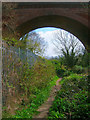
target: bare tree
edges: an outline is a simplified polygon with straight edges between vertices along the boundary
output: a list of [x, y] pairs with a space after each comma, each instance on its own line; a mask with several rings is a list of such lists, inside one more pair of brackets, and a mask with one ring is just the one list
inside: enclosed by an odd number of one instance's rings
[[58, 32], [54, 34], [55, 41], [54, 39], [53, 44], [55, 45], [56, 49], [57, 52], [61, 54], [59, 55], [62, 55], [65, 59], [65, 63], [68, 67], [72, 67], [76, 64], [77, 58], [76, 60], [76, 55], [77, 55], [81, 52], [81, 48], [84, 47], [80, 44], [80, 40], [79, 42], [76, 37], [71, 34], [70, 34], [66, 32], [66, 33], [63, 31], [56, 31]]

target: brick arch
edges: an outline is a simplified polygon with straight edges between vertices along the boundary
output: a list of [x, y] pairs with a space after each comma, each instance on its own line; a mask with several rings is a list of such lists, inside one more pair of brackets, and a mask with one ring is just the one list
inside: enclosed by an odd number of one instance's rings
[[31, 19], [26, 22], [25, 22], [16, 28], [16, 30], [20, 33], [20, 37], [24, 35], [29, 32], [38, 28], [47, 27], [54, 27], [63, 29], [71, 33], [75, 36], [83, 43], [87, 50], [89, 50], [88, 43], [88, 28], [86, 26], [79, 22], [75, 20], [64, 16], [54, 15], [43, 15], [45, 16], [40, 16], [33, 19]]
[[[85, 46], [88, 51], [90, 49], [89, 45], [90, 46], [88, 38], [88, 33], [90, 29], [90, 24], [89, 26], [88, 22], [90, 19], [90, 14], [88, 6], [83, 6], [81, 3], [77, 2], [57, 2], [17, 2], [17, 7], [11, 11], [11, 14], [15, 13], [14, 22], [14, 25], [12, 24], [11, 28], [14, 28], [14, 32], [17, 33], [17, 31], [20, 35], [19, 37], [23, 36], [24, 34], [37, 28], [44, 27], [54, 27], [61, 28], [71, 33], [77, 37]], [[14, 36], [13, 31], [9, 31], [11, 30], [6, 26], [4, 26], [2, 32], [3, 36], [7, 36], [10, 34], [11, 37]], [[12, 23], [14, 21], [9, 21]], [[4, 13], [3, 9], [2, 12], [3, 13]], [[3, 3], [4, 5], [4, 2]]]

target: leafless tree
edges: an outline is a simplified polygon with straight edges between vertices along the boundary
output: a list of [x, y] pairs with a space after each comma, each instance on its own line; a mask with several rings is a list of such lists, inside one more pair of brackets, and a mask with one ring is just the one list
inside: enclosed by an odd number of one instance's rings
[[73, 66], [76, 62], [76, 58], [75, 60], [76, 56], [77, 55], [81, 52], [81, 48], [84, 46], [81, 45], [79, 40], [77, 40], [77, 38], [73, 35], [64, 31], [62, 31], [58, 30], [54, 35], [54, 39], [53, 44], [55, 45], [56, 49], [56, 50], [60, 55], [64, 56], [66, 64], [68, 64], [68, 66], [70, 66], [69, 64], [71, 64], [72, 61], [72, 65], [70, 65]]

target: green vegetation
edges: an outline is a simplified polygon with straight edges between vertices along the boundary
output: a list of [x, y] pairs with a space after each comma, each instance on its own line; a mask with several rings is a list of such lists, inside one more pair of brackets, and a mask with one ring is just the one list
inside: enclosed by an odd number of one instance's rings
[[[5, 82], [7, 83], [6, 86], [7, 87], [13, 91], [13, 88], [18, 91], [15, 92], [15, 97], [16, 95], [18, 99], [16, 101], [20, 100], [19, 101], [19, 103], [15, 106], [10, 106], [10, 111], [8, 111], [8, 106], [5, 108], [4, 106], [3, 113], [3, 118], [32, 118], [32, 116], [36, 111], [38, 108], [49, 96], [50, 91], [52, 86], [55, 85], [56, 81], [59, 78], [56, 75], [53, 65], [51, 61], [39, 58], [31, 68], [28, 64], [29, 63], [26, 63], [22, 64], [21, 61], [19, 61], [12, 67], [14, 67], [14, 71], [18, 77], [16, 78], [19, 78], [15, 80], [16, 76], [15, 77], [13, 73], [13, 77], [14, 82], [12, 84], [8, 82], [8, 80]], [[11, 58], [12, 62], [11, 61], [9, 66], [8, 64], [8, 69], [10, 70], [13, 61]], [[12, 78], [12, 74], [9, 73], [10, 72], [9, 70], [8, 75], [9, 79]], [[12, 110], [13, 109], [14, 109], [14, 113], [11, 115], [10, 113]], [[15, 107], [18, 106], [18, 107], [16, 110], [12, 107]], [[19, 65], [22, 67], [17, 68], [18, 66]], [[11, 95], [7, 97], [12, 97]], [[14, 114], [16, 115], [13, 115]]]
[[[88, 101], [88, 77], [90, 77], [88, 74], [90, 66], [89, 64], [89, 60], [90, 54], [84, 49], [82, 50], [83, 54], [81, 54], [79, 50], [76, 50], [77, 46], [79, 49], [78, 42], [75, 43], [75, 39], [72, 35], [68, 37], [73, 41], [69, 42], [66, 35], [66, 38], [62, 33], [58, 33], [57, 37], [56, 45], [58, 49], [62, 54], [63, 55], [59, 57], [54, 59], [48, 59], [38, 56], [43, 54], [45, 47], [43, 40], [43, 38], [40, 38], [39, 34], [35, 33], [36, 32], [32, 32], [27, 34], [19, 40], [17, 40], [14, 38], [10, 39], [10, 37], [4, 38], [5, 42], [3, 42], [4, 49], [3, 50], [3, 79], [2, 84], [3, 90], [2, 95], [3, 93], [3, 118], [32, 118], [34, 114], [38, 114], [37, 110], [40, 105], [46, 101], [50, 94], [51, 90], [51, 89], [59, 78], [62, 77], [62, 79], [60, 83], [61, 87], [60, 91], [58, 91], [57, 96], [56, 96], [52, 106], [49, 111], [48, 119], [52, 119], [54, 120], [59, 118], [60, 119], [78, 119], [85, 120], [89, 119], [89, 111], [88, 106], [90, 106], [89, 102]], [[32, 51], [32, 52], [36, 57], [37, 55], [37, 59], [36, 61], [32, 60], [34, 61], [32, 65], [29, 64], [28, 61], [31, 62], [29, 58], [27, 61], [28, 57], [24, 60], [20, 59], [20, 54], [18, 56], [15, 50], [9, 50], [10, 45], [19, 48], [19, 53], [20, 53], [20, 49], [27, 50], [25, 49]], [[58, 44], [59, 45], [59, 41], [61, 43], [62, 47], [57, 45]], [[7, 22], [2, 23], [5, 25], [6, 23]], [[70, 43], [69, 45], [68, 42]]]
[[[3, 64], [5, 74], [6, 72], [7, 74], [3, 80], [3, 86], [7, 89], [3, 89], [3, 91], [10, 91], [7, 97], [7, 101], [5, 105], [3, 105], [3, 118], [32, 118], [33, 114], [38, 114], [37, 110], [38, 108], [49, 96], [52, 86], [55, 85], [56, 81], [59, 77], [63, 77], [63, 78], [60, 83], [61, 84], [61, 88], [57, 95], [53, 104], [49, 111], [49, 114], [48, 119], [58, 119], [56, 118], [65, 119], [85, 119], [89, 118], [89, 114], [88, 105], [89, 107], [88, 98], [88, 69], [89, 71], [88, 61], [83, 67], [83, 62], [79, 62], [85, 55], [85, 54], [81, 56], [77, 56], [77, 57], [79, 61], [77, 62], [79, 64], [74, 65], [73, 68], [67, 67], [63, 62], [63, 57], [61, 57], [57, 59], [50, 59], [48, 60], [44, 58], [39, 57], [35, 63], [31, 66], [26, 62], [24, 60], [24, 64], [17, 56], [18, 55], [15, 56], [14, 57], [12, 53], [3, 59], [7, 61], [7, 59], [9, 60], [7, 65]], [[9, 103], [10, 100], [14, 104]]]
[[73, 68], [77, 63], [78, 59], [76, 56], [80, 54], [83, 48], [84, 50], [84, 48], [80, 43], [80, 41], [77, 41], [77, 38], [71, 34], [68, 33], [66, 36], [65, 31], [59, 31], [54, 34], [55, 40], [54, 39], [53, 43], [55, 46], [57, 51], [60, 55], [61, 56], [62, 55], [63, 64], [69, 68]]
[[81, 120], [89, 119], [89, 110], [88, 108], [90, 105], [88, 102], [88, 77], [86, 75], [82, 75], [72, 74], [70, 76], [66, 77], [63, 78], [60, 84], [62, 85], [61, 89], [58, 93], [52, 106], [49, 111], [49, 115], [48, 119], [54, 118], [53, 119], [59, 118], [62, 119], [83, 119]]
[[[75, 57], [75, 52], [73, 58], [75, 58], [74, 60], [70, 57], [73, 55], [69, 53], [69, 49], [67, 48], [66, 47], [66, 51], [62, 49], [63, 51], [63, 55], [65, 56], [60, 57], [57, 59], [52, 59], [52, 63], [54, 64], [56, 72], [59, 77], [62, 76], [63, 78], [60, 83], [61, 84], [61, 88], [56, 97], [55, 98], [55, 99], [52, 106], [49, 110], [48, 120], [49, 119], [53, 120], [58, 119], [62, 119], [60, 120], [67, 119], [71, 119], [89, 120], [89, 113], [90, 115], [89, 108], [90, 106], [88, 96], [88, 86], [89, 74], [88, 76], [90, 66], [89, 64], [89, 60], [90, 54], [84, 49], [82, 50], [83, 54], [79, 54], [76, 56]], [[75, 64], [74, 65], [72, 61], [76, 60]]]
[[[32, 115], [36, 113], [36, 114], [39, 112], [36, 111], [37, 109], [48, 97], [52, 86], [56, 84], [55, 83], [58, 78], [56, 75], [52, 80], [54, 81], [49, 82], [49, 85], [43, 89], [41, 90], [36, 88], [36, 92], [35, 90], [36, 93], [31, 95], [29, 98], [31, 100], [28, 102], [31, 102], [27, 105], [25, 106], [25, 103], [23, 103], [23, 107], [22, 110], [20, 110], [16, 111], [16, 115], [11, 117], [16, 118], [32, 118]], [[27, 106], [27, 109], [26, 107]]]

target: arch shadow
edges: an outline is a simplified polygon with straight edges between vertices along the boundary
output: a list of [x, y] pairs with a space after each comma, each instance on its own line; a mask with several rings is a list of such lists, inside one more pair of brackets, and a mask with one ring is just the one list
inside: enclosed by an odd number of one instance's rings
[[88, 28], [79, 22], [70, 18], [64, 16], [52, 15], [45, 15], [47, 16], [43, 16], [37, 17], [24, 23], [19, 26], [18, 26], [16, 30], [20, 33], [20, 37], [21, 37], [27, 33], [38, 28], [47, 27], [54, 27], [63, 29], [71, 33], [75, 36], [84, 44], [85, 48], [89, 51], [89, 45], [88, 36], [89, 28]]

